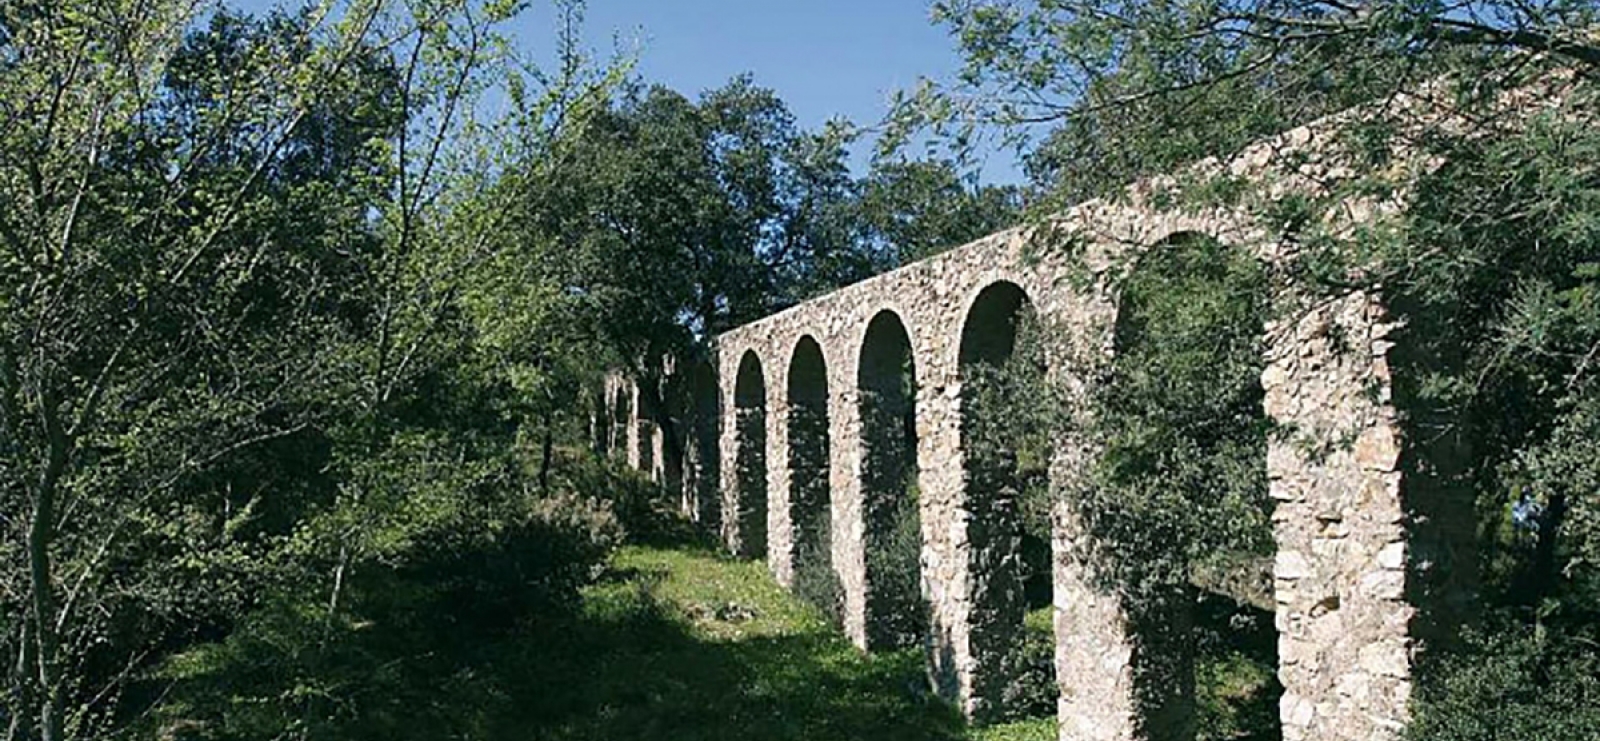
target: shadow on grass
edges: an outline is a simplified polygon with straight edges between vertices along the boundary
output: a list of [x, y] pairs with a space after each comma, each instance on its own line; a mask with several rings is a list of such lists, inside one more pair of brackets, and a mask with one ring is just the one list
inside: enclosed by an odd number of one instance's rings
[[584, 618], [557, 629], [564, 636], [559, 645], [544, 645], [520, 659], [505, 662], [508, 683], [541, 690], [527, 695], [506, 735], [546, 739], [659, 738], [684, 739], [963, 739], [962, 723], [953, 711], [916, 693], [924, 681], [920, 657], [914, 652], [871, 658], [858, 655], [834, 635], [818, 632], [717, 641], [702, 639], [651, 595], [648, 587], [636, 582], [593, 601]]
[[1273, 613], [1223, 594], [1202, 591], [1196, 615], [1198, 741], [1279, 741], [1282, 737], [1278, 708], [1283, 689], [1277, 678], [1277, 636]]
[[[866, 657], [815, 620], [792, 620], [791, 602], [754, 602], [753, 614], [717, 614], [705, 618], [730, 631], [749, 624], [749, 634], [715, 636], [698, 626], [681, 592], [714, 580], [770, 597], [760, 566], [726, 561], [708, 551], [681, 546], [673, 551], [645, 550], [641, 564], [624, 564], [586, 591], [582, 602], [507, 615], [473, 601], [441, 606], [432, 587], [392, 572], [366, 576], [350, 613], [361, 616], [330, 629], [317, 611], [293, 603], [261, 612], [227, 641], [190, 652], [167, 668], [173, 690], [147, 735], [168, 739], [332, 738], [345, 739], [685, 739], [964, 739], [963, 723], [952, 709], [918, 692], [925, 680], [918, 652]], [[680, 593], [669, 599], [660, 593], [669, 577]]]

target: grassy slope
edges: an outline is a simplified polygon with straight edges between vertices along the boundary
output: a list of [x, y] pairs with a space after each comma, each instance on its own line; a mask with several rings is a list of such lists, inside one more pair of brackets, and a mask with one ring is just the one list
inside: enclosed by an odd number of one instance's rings
[[[950, 706], [928, 695], [920, 650], [868, 656], [854, 649], [815, 610], [777, 587], [762, 564], [729, 560], [701, 546], [625, 547], [612, 559], [609, 573], [574, 605], [529, 610], [492, 599], [468, 604], [420, 576], [371, 570], [349, 619], [332, 622], [307, 602], [270, 602], [224, 642], [200, 645], [166, 663], [152, 686], [166, 699], [142, 736], [190, 741], [299, 737], [383, 741], [452, 739], [580, 741], [608, 739], [714, 739], [1043, 741], [1055, 738], [1053, 717], [969, 730]], [[1242, 614], [1230, 603], [1207, 602], [1198, 671], [1201, 741], [1276, 741], [1276, 696], [1268, 654], [1276, 637], [1269, 616]], [[1029, 633], [1049, 635], [1051, 611], [1042, 608], [1026, 616]]]
[[[1043, 741], [1055, 737], [1052, 717], [977, 730], [968, 729], [949, 705], [928, 696], [919, 650], [868, 656], [854, 649], [813, 609], [775, 586], [762, 564], [729, 560], [705, 548], [678, 545], [671, 548], [627, 547], [612, 559], [610, 572], [572, 607], [526, 610], [491, 599], [467, 604], [419, 576], [372, 570], [350, 619], [329, 623], [322, 612], [301, 602], [270, 603], [225, 641], [201, 645], [167, 662], [155, 686], [167, 699], [142, 736], [192, 741], [309, 737], [357, 741], [667, 739], [714, 739]], [[1199, 671], [1202, 741], [1274, 741], [1276, 692], [1262, 692], [1271, 681], [1271, 664], [1241, 650], [1240, 638], [1254, 638], [1271, 650], [1270, 616], [1240, 623], [1229, 609], [1217, 609], [1203, 632], [1204, 658]], [[1048, 608], [1028, 614], [1029, 633], [1049, 633], [1050, 614]]]
[[1051, 719], [969, 732], [950, 708], [925, 694], [921, 656], [915, 650], [870, 657], [855, 650], [815, 612], [775, 586], [761, 564], [728, 560], [706, 551], [629, 547], [616, 556], [614, 577], [587, 592], [584, 613], [564, 630], [567, 638], [551, 655], [545, 646], [539, 671], [548, 690], [525, 711], [539, 720], [534, 739], [658, 738], [663, 739], [976, 739], [980, 741], [1025, 741], [1054, 739]]

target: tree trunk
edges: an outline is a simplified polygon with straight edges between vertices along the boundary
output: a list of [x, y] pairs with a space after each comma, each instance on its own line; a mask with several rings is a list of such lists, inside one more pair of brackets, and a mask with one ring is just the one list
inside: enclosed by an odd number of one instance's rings
[[549, 494], [549, 477], [552, 465], [553, 453], [553, 434], [552, 413], [547, 410], [541, 413], [542, 432], [541, 456], [538, 477], [540, 493]]
[[36, 700], [39, 710], [37, 721], [41, 741], [54, 741], [58, 740], [59, 694], [55, 666], [58, 642], [52, 578], [51, 547], [53, 541], [56, 498], [60, 479], [65, 469], [67, 457], [67, 438], [54, 404], [46, 403], [44, 413], [46, 430], [49, 438], [49, 455], [34, 496], [34, 505], [28, 540], [28, 551], [32, 599], [32, 628], [35, 640]]

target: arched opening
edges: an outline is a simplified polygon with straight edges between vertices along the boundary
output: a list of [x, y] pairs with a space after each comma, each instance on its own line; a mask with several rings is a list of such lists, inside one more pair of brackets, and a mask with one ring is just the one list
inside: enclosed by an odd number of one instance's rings
[[1117, 586], [1134, 633], [1136, 690], [1145, 724], [1155, 738], [1274, 738], [1279, 736], [1277, 663], [1270, 567], [1274, 541], [1266, 469], [1268, 421], [1262, 406], [1263, 331], [1268, 299], [1264, 275], [1256, 259], [1202, 235], [1182, 234], [1149, 248], [1122, 285], [1109, 378], [1096, 392], [1094, 416], [1103, 450], [1092, 472], [1093, 480], [1077, 506]]
[[609, 404], [610, 399], [604, 384], [590, 389], [590, 401], [593, 411], [592, 419], [591, 440], [592, 450], [596, 456], [602, 459], [609, 455], [610, 438], [613, 421], [613, 414]]
[[860, 469], [864, 519], [867, 593], [866, 620], [868, 646], [874, 649], [911, 646], [919, 642], [926, 631], [928, 616], [921, 590], [921, 529], [917, 487], [916, 388], [914, 360], [909, 335], [899, 316], [888, 310], [878, 313], [868, 324], [862, 347], [858, 373], [862, 458]]
[[1043, 349], [1028, 297], [1017, 284], [1001, 281], [988, 286], [976, 297], [963, 326], [960, 350], [961, 428], [972, 583], [971, 649], [977, 664], [974, 675], [975, 716], [981, 720], [1053, 718], [1058, 695], [1054, 675], [1051, 588], [1049, 461], [1053, 452], [1048, 431], [1051, 405], [1044, 381]]
[[842, 611], [842, 591], [832, 565], [831, 532], [830, 460], [827, 368], [820, 346], [813, 337], [800, 338], [792, 357], [787, 377], [787, 403], [788, 459], [790, 520], [794, 536], [793, 545], [794, 589], [797, 595], [818, 607], [837, 622]]
[[734, 396], [735, 471], [736, 541], [733, 545], [737, 553], [746, 557], [759, 558], [765, 556], [767, 547], [767, 437], [766, 417], [767, 395], [763, 370], [759, 359], [753, 351], [747, 351], [740, 361]]
[[691, 366], [692, 408], [690, 419], [691, 434], [686, 453], [685, 488], [686, 496], [692, 497], [692, 519], [709, 532], [715, 532], [720, 528], [721, 514], [718, 502], [720, 467], [718, 444], [718, 422], [721, 412], [715, 373], [710, 363], [696, 362]]
[[615, 387], [612, 393], [610, 441], [609, 449], [613, 455], [619, 456], [625, 461], [627, 457], [628, 436], [627, 431], [632, 416], [631, 401], [627, 386], [619, 380], [614, 383]]

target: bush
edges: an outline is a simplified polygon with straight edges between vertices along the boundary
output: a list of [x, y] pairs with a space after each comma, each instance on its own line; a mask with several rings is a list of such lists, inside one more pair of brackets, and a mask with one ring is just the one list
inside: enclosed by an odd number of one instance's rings
[[593, 456], [586, 453], [565, 453], [556, 468], [556, 488], [577, 493], [592, 500], [605, 502], [630, 541], [644, 543], [661, 543], [692, 538], [694, 534], [692, 525], [680, 514], [676, 495], [639, 472], [628, 468], [611, 459]]
[[1055, 676], [1054, 657], [1053, 606], [1030, 611], [1025, 619], [1019, 647], [1008, 655], [1010, 680], [1006, 686], [1003, 705], [1006, 719], [1018, 719], [1038, 717], [1053, 717], [1057, 710], [1058, 690]]
[[575, 604], [581, 588], [598, 578], [611, 551], [623, 541], [623, 530], [608, 503], [568, 493], [531, 501], [525, 512], [503, 524], [490, 523], [474, 528], [457, 525], [440, 529], [422, 536], [398, 576], [429, 591], [434, 610], [485, 631], [511, 628], [520, 617]]
[[929, 609], [921, 595], [921, 538], [918, 495], [916, 486], [908, 486], [904, 497], [893, 503], [888, 525], [882, 533], [868, 532], [871, 543], [867, 551], [868, 570], [872, 577], [873, 640], [876, 644], [897, 647], [919, 645], [925, 633]]
[[[262, 607], [240, 617], [238, 628], [221, 641], [193, 646], [167, 659], [152, 677], [163, 698], [144, 723], [146, 735], [166, 738], [209, 739], [441, 737], [452, 718], [446, 698], [451, 692], [488, 706], [497, 701], [474, 688], [493, 679], [473, 673], [498, 647], [539, 638], [577, 611], [581, 589], [595, 581], [624, 534], [608, 504], [570, 493], [537, 498], [512, 490], [498, 497], [491, 491], [460, 515], [432, 522], [384, 561], [364, 561], [349, 568], [347, 596], [336, 613], [328, 613], [326, 593], [313, 584], [280, 589], [264, 597]], [[417, 727], [425, 719], [439, 725]]]
[[1277, 699], [1281, 694], [1275, 675], [1276, 668], [1242, 652], [1230, 652], [1222, 656], [1204, 655], [1198, 656], [1196, 670], [1196, 741], [1263, 741], [1282, 738]]
[[[1196, 741], [1274, 741], [1283, 738], [1279, 718], [1279, 705], [1283, 690], [1277, 678], [1278, 661], [1277, 646], [1278, 637], [1273, 610], [1202, 589], [1198, 593], [1194, 627], [1195, 669]], [[1235, 567], [1247, 572], [1251, 569]]]
[[1463, 648], [1430, 669], [1424, 682], [1420, 682], [1414, 720], [1406, 735], [1414, 741], [1594, 741], [1600, 730], [1600, 641], [1600, 630], [1589, 620], [1586, 626], [1566, 629], [1516, 625], [1470, 633]]
[[836, 626], [842, 625], [843, 615], [843, 590], [831, 561], [831, 528], [828, 523], [828, 511], [822, 511], [808, 530], [815, 536], [803, 539], [797, 544], [794, 566], [793, 591], [798, 598], [820, 610], [829, 621]]

